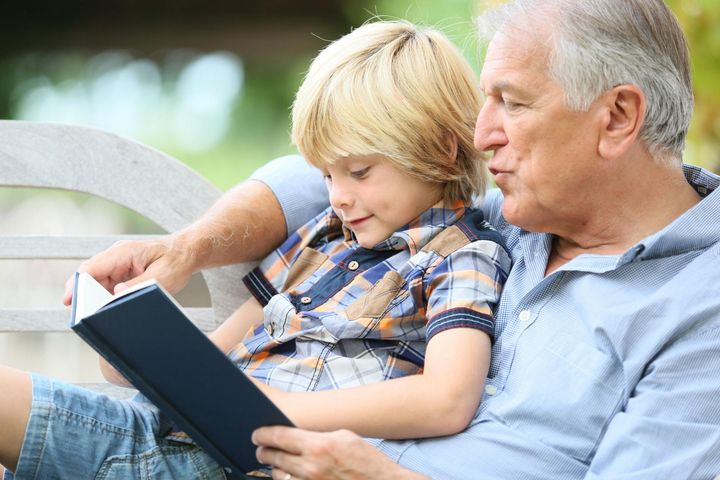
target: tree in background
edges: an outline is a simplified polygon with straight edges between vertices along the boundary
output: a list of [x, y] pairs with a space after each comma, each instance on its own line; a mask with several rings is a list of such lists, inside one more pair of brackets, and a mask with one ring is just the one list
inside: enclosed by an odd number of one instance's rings
[[696, 107], [689, 135], [688, 161], [708, 168], [716, 172], [720, 172], [720, 89], [720, 27], [720, 3], [716, 0], [669, 0], [668, 4], [678, 17], [689, 39], [692, 57], [693, 81]]

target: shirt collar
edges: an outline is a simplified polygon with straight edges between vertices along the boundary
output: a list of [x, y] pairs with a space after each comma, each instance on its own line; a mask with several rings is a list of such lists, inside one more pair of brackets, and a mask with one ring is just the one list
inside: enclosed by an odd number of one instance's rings
[[683, 168], [686, 179], [703, 199], [660, 231], [644, 239], [622, 255], [621, 264], [636, 260], [645, 260], [664, 257], [688, 251], [692, 251], [706, 248], [720, 240], [720, 223], [717, 219], [720, 212], [720, 177], [700, 167], [685, 164]]
[[[400, 228], [386, 239], [374, 246], [372, 250], [400, 250], [409, 249], [412, 256], [419, 251], [438, 233], [449, 226], [454, 224], [465, 215], [467, 205], [459, 200], [451, 201], [441, 200], [407, 224]], [[350, 229], [343, 225], [342, 231], [346, 241], [354, 241], [354, 237]]]

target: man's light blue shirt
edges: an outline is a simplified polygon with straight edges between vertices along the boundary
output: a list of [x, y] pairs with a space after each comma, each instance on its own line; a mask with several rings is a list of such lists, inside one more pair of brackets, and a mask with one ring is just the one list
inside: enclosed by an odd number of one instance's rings
[[[618, 256], [580, 255], [545, 278], [544, 274], [551, 246], [551, 235], [527, 232], [506, 223], [501, 215], [502, 195], [495, 189], [486, 197], [483, 208], [489, 221], [504, 235], [514, 263], [496, 314], [496, 338], [485, 394], [475, 419], [465, 432], [451, 437], [411, 441], [378, 441], [378, 447], [398, 463], [435, 478], [472, 479], [599, 479], [712, 479], [720, 474], [720, 189], [720, 177], [688, 165], [685, 175], [705, 199], [671, 224]], [[268, 168], [257, 177], [272, 187], [288, 216], [289, 232], [304, 220], [296, 213], [327, 198], [319, 175], [307, 169], [300, 180], [296, 168]], [[303, 162], [297, 156], [284, 161]]]

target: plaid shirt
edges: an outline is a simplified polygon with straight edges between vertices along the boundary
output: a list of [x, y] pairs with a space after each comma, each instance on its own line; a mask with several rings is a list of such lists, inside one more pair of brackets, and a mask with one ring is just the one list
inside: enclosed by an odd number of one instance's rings
[[422, 372], [426, 343], [436, 334], [450, 328], [475, 328], [493, 336], [494, 324], [492, 313], [512, 263], [500, 237], [484, 220], [480, 211], [468, 208], [460, 202], [449, 204], [440, 202], [372, 249], [360, 247], [330, 208], [303, 226], [244, 279], [246, 286], [264, 307], [264, 321], [230, 352], [230, 358], [247, 373], [268, 384], [287, 391], [334, 389], [366, 384]]

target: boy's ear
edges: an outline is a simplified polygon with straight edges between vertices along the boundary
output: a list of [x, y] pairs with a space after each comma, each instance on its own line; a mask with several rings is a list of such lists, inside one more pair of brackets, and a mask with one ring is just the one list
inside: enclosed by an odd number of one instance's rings
[[603, 96], [604, 107], [598, 149], [601, 158], [612, 159], [617, 158], [625, 153], [638, 138], [644, 119], [646, 108], [646, 101], [645, 96], [641, 89], [635, 85], [629, 84], [625, 84], [614, 87]]
[[456, 135], [451, 132], [447, 132], [445, 136], [446, 151], [449, 159], [450, 163], [455, 163], [457, 158], [458, 150], [458, 140]]

